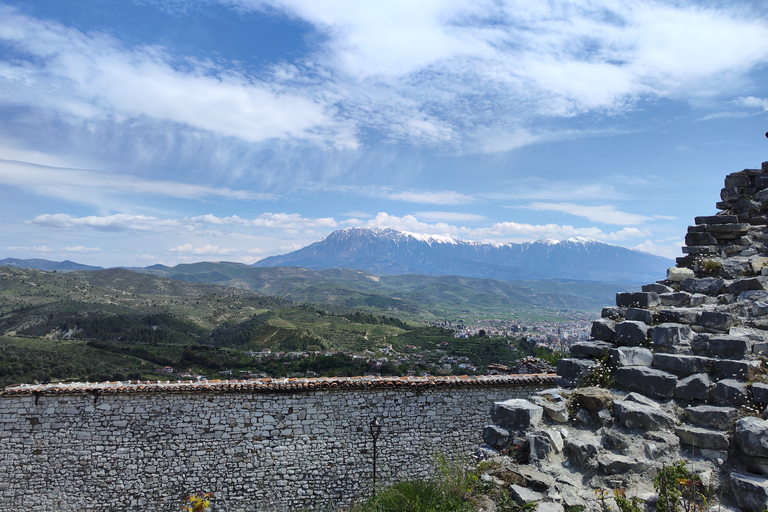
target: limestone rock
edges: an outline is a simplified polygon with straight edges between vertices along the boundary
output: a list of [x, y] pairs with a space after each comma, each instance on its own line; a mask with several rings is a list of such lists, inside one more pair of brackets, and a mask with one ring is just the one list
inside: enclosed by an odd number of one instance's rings
[[726, 313], [709, 311], [705, 311], [700, 314], [699, 325], [706, 328], [726, 332], [733, 326], [738, 324], [737, 318], [732, 315]]
[[676, 435], [680, 438], [681, 442], [687, 445], [702, 449], [723, 450], [727, 450], [729, 446], [729, 439], [725, 432], [686, 425], [677, 426], [675, 430]]
[[690, 278], [684, 279], [681, 283], [682, 290], [691, 293], [700, 293], [708, 295], [716, 295], [722, 290], [725, 285], [725, 281], [720, 278], [708, 277], [710, 278]]
[[768, 421], [753, 417], [746, 417], [736, 421], [735, 436], [737, 445], [745, 455], [757, 457], [768, 457]]
[[530, 461], [543, 460], [547, 459], [549, 455], [553, 450], [553, 445], [549, 436], [542, 432], [527, 432], [525, 436], [528, 447], [528, 457]]
[[612, 320], [615, 322], [623, 320], [626, 314], [626, 308], [623, 308], [612, 306], [608, 307], [604, 307], [601, 312], [601, 318]]
[[645, 367], [636, 366], [634, 367], [624, 367], [617, 369], [615, 380], [618, 385], [630, 391], [635, 391], [654, 398], [664, 399], [673, 397], [677, 381], [677, 377], [669, 373], [656, 369]]
[[730, 474], [729, 482], [733, 496], [741, 510], [752, 512], [763, 512], [768, 506], [768, 479], [753, 475], [743, 474], [734, 472]]
[[768, 384], [757, 382], [752, 384], [751, 389], [753, 399], [756, 403], [761, 404], [768, 404]]
[[652, 283], [641, 286], [641, 292], [655, 292], [658, 294], [666, 293], [670, 293], [674, 291], [671, 287], [665, 285], [660, 283]]
[[747, 353], [751, 351], [751, 341], [747, 338], [739, 336], [727, 335], [697, 335], [691, 343], [691, 347], [694, 353], [698, 355], [710, 356], [734, 359], [743, 359]]
[[576, 459], [579, 464], [583, 466], [590, 457], [597, 455], [600, 450], [601, 442], [600, 437], [586, 437], [588, 438], [572, 439], [566, 439], [564, 443], [565, 453], [570, 456]]
[[711, 383], [706, 373], [698, 373], [687, 377], [678, 381], [675, 390], [675, 398], [679, 400], [688, 401], [705, 401], [709, 399], [710, 393]]
[[568, 358], [563, 358], [557, 361], [557, 374], [565, 381], [564, 385], [574, 385], [580, 382], [582, 378], [590, 374], [591, 370], [598, 364], [595, 361], [582, 359]]
[[609, 390], [597, 387], [579, 388], [572, 393], [571, 398], [575, 403], [584, 408], [595, 418], [600, 410], [612, 407], [613, 395]]
[[707, 357], [684, 355], [658, 353], [653, 355], [653, 367], [681, 376], [685, 376], [708, 371], [713, 360]]
[[[613, 344], [607, 343], [603, 341], [579, 341], [571, 344], [570, 349], [570, 355], [575, 358], [601, 358], [608, 354], [609, 349], [613, 348]], [[594, 323], [600, 322], [599, 320]]]
[[686, 292], [671, 292], [667, 293], [662, 293], [659, 295], [661, 304], [663, 306], [682, 306], [690, 304], [691, 299], [692, 295]]
[[614, 409], [617, 420], [625, 427], [630, 429], [657, 430], [668, 428], [674, 423], [674, 419], [659, 408], [652, 407], [631, 401], [626, 400], [614, 403]]
[[615, 331], [614, 342], [619, 345], [637, 346], [646, 343], [648, 335], [648, 327], [646, 323], [638, 321], [626, 320], [616, 324]]
[[722, 430], [728, 430], [738, 414], [738, 409], [731, 407], [722, 407], [707, 405], [686, 408], [683, 412], [683, 416], [685, 420], [697, 426]]
[[511, 399], [501, 402], [494, 402], [491, 408], [491, 421], [505, 430], [520, 431], [528, 430], [540, 423], [543, 413], [543, 408], [528, 401], [523, 399]]
[[619, 292], [616, 296], [616, 305], [619, 307], [628, 307], [651, 308], [659, 305], [660, 301], [658, 293], [652, 292]]
[[508, 444], [510, 435], [509, 431], [495, 425], [490, 425], [483, 428], [482, 438], [485, 443], [490, 446], [497, 449], [502, 449]]
[[631, 307], [627, 309], [625, 320], [642, 322], [647, 325], [652, 324], [652, 315], [651, 311], [646, 309], [632, 308]]
[[526, 483], [526, 487], [534, 491], [544, 492], [553, 487], [555, 483], [555, 481], [553, 477], [530, 466], [519, 465], [512, 472], [516, 474]]
[[534, 502], [538, 502], [544, 499], [544, 495], [540, 493], [531, 490], [514, 484], [510, 485], [510, 493], [511, 495], [518, 505], [523, 505], [527, 503]]
[[748, 397], [746, 385], [742, 382], [732, 379], [724, 379], [715, 384], [710, 391], [712, 399], [718, 404], [727, 406], [731, 406], [735, 405], [739, 406], [747, 404]]
[[667, 271], [666, 276], [666, 280], [679, 283], [688, 278], [693, 278], [695, 274], [692, 269], [684, 268], [670, 267]]
[[622, 474], [631, 471], [641, 471], [647, 467], [647, 462], [638, 460], [637, 459], [611, 453], [603, 453], [598, 456], [598, 463], [601, 470], [608, 475]]
[[617, 348], [612, 348], [608, 350], [610, 363], [617, 366], [650, 366], [653, 360], [653, 354], [649, 349], [637, 347], [619, 347]]
[[654, 346], [666, 346], [677, 345], [690, 342], [693, 338], [693, 331], [686, 325], [675, 323], [664, 323], [654, 326], [651, 330], [651, 340]]

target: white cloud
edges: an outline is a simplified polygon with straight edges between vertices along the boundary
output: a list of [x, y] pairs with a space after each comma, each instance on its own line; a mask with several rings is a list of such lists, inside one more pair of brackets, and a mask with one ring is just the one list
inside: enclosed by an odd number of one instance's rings
[[74, 247], [65, 247], [63, 251], [78, 253], [88, 253], [99, 252], [102, 250], [98, 247], [72, 246]]
[[12, 251], [20, 251], [24, 252], [28, 251], [33, 252], [52, 252], [52, 249], [45, 245], [41, 245], [37, 246], [30, 247], [18, 246], [12, 246], [6, 247], [7, 250]]
[[175, 230], [191, 230], [201, 226], [189, 222], [185, 222], [175, 219], [160, 219], [152, 216], [120, 214], [105, 216], [93, 216], [77, 217], [64, 213], [60, 214], [47, 214], [39, 215], [26, 223], [50, 228], [59, 229], [89, 228], [101, 231], [129, 231], [152, 232]]
[[587, 206], [570, 203], [543, 203], [537, 202], [521, 207], [528, 209], [539, 211], [556, 211], [586, 218], [591, 221], [607, 224], [622, 225], [634, 225], [643, 223], [652, 220], [653, 217], [625, 212], [618, 210], [613, 205]]
[[330, 140], [341, 147], [355, 147], [357, 143], [349, 128], [343, 126], [327, 114], [327, 105], [244, 75], [232, 69], [224, 70], [213, 64], [175, 56], [162, 47], [140, 47], [128, 49], [110, 37], [99, 33], [84, 33], [51, 21], [43, 21], [21, 15], [4, 6], [0, 12], [0, 40], [14, 46], [19, 53], [14, 63], [5, 62], [0, 70], [0, 96], [5, 103], [42, 106], [76, 118], [95, 119], [113, 117], [118, 119], [145, 118], [176, 123], [251, 142], [257, 142], [275, 138]]
[[450, 191], [403, 191], [401, 192], [394, 192], [386, 194], [386, 199], [425, 204], [452, 205], [471, 204], [475, 200], [470, 196], [456, 192]]
[[681, 248], [686, 245], [683, 239], [672, 239], [675, 241], [663, 240], [659, 241], [659, 240], [654, 241], [647, 239], [643, 241], [643, 242], [632, 247], [634, 249], [666, 257], [672, 259], [683, 256]]
[[748, 97], [740, 97], [735, 100], [734, 99], [734, 103], [740, 106], [751, 108], [759, 108], [765, 111], [768, 111], [768, 98], [759, 98], [750, 96]]
[[237, 252], [236, 249], [219, 248], [218, 246], [208, 244], [201, 247], [195, 247], [191, 244], [187, 243], [171, 249], [169, 249], [169, 252], [176, 253], [181, 253], [201, 255], [225, 255]]
[[414, 212], [413, 216], [424, 221], [437, 221], [460, 222], [466, 222], [481, 221], [488, 220], [486, 216], [477, 214], [457, 212], [433, 211], [429, 211], [427, 212]]
[[112, 202], [111, 198], [122, 196], [162, 196], [183, 199], [202, 199], [212, 197], [242, 200], [274, 200], [275, 196], [271, 194], [241, 190], [236, 190], [162, 180], [151, 180], [129, 175], [78, 169], [71, 169], [45, 166], [24, 162], [0, 160], [0, 184], [23, 188], [41, 195], [105, 207], [109, 206]]

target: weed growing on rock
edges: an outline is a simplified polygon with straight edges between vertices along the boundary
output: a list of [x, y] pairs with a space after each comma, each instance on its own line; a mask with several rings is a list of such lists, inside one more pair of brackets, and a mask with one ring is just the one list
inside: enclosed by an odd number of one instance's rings
[[699, 272], [704, 275], [709, 276], [716, 276], [720, 274], [723, 269], [723, 265], [721, 261], [712, 259], [707, 259], [702, 261], [698, 264]]
[[685, 461], [678, 461], [670, 466], [665, 466], [657, 475], [654, 481], [654, 487], [658, 493], [657, 512], [702, 512], [707, 509], [708, 503], [707, 499], [710, 493], [699, 476], [691, 473], [687, 468]]
[[608, 356], [607, 355], [596, 361], [597, 363], [591, 370], [589, 374], [582, 379], [582, 387], [587, 387], [594, 386], [609, 389], [615, 386], [615, 375], [617, 368], [615, 365], [611, 364]]
[[210, 499], [214, 495], [210, 492], [206, 493], [200, 492], [200, 493], [188, 495], [182, 498], [181, 508], [182, 512], [205, 512], [210, 506]]

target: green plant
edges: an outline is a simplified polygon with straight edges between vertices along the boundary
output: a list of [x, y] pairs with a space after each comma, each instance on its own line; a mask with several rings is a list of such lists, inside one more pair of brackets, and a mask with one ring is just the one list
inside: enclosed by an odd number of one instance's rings
[[181, 508], [182, 512], [205, 512], [210, 507], [210, 498], [214, 497], [212, 492], [207, 493], [202, 492], [186, 496], [181, 499]]
[[707, 499], [710, 493], [701, 480], [699, 476], [691, 473], [687, 468], [685, 461], [678, 461], [670, 466], [665, 465], [657, 475], [654, 481], [654, 487], [658, 493], [657, 512], [701, 512], [707, 509], [708, 504]]
[[723, 265], [721, 261], [712, 259], [707, 259], [700, 262], [699, 266], [699, 270], [702, 274], [707, 275], [719, 275], [723, 268]]
[[603, 488], [598, 488], [593, 490], [599, 503], [600, 511], [603, 512], [611, 512], [610, 505], [606, 501], [608, 495], [608, 491]]
[[640, 506], [643, 504], [643, 500], [635, 496], [629, 499], [626, 496], [626, 492], [621, 489], [613, 489], [614, 499], [621, 512], [642, 512], [643, 508]]
[[582, 387], [587, 387], [594, 386], [604, 388], [612, 388], [615, 384], [615, 374], [617, 369], [617, 365], [612, 365], [607, 355], [598, 360], [596, 365], [592, 367], [589, 374], [582, 379]]

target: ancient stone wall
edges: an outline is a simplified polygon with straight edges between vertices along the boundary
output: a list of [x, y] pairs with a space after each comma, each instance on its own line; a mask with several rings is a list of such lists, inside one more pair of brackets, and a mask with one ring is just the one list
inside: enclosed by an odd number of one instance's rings
[[553, 376], [539, 376], [532, 378], [500, 378], [457, 385], [457, 381], [388, 385], [388, 380], [377, 386], [356, 385], [348, 389], [315, 388], [302, 391], [298, 384], [251, 390], [248, 385], [198, 386], [131, 386], [73, 389], [38, 386], [7, 391], [0, 396], [0, 490], [4, 509], [32, 511], [75, 510], [113, 511], [140, 510], [177, 510], [181, 496], [198, 491], [213, 491], [215, 510], [292, 510], [330, 502], [344, 506], [371, 489], [371, 440], [368, 427], [374, 415], [384, 424], [378, 443], [378, 476], [381, 481], [428, 475], [434, 468], [432, 453], [469, 454], [481, 443], [480, 435], [494, 401], [528, 397]]

